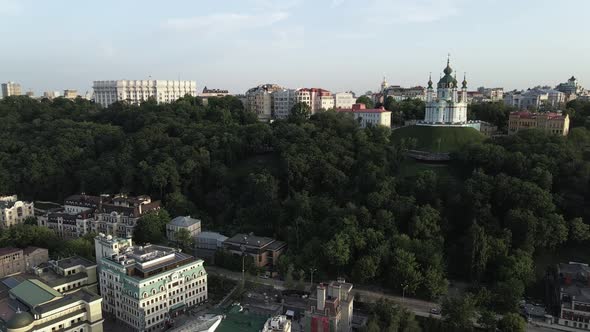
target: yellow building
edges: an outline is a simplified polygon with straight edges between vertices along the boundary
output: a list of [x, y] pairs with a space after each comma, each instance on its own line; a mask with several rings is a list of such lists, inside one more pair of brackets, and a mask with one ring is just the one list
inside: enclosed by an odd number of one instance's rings
[[509, 134], [516, 134], [519, 130], [532, 129], [542, 129], [556, 135], [568, 136], [569, 131], [569, 126], [570, 122], [569, 115], [563, 115], [559, 113], [543, 113], [521, 112], [512, 112], [509, 117]]

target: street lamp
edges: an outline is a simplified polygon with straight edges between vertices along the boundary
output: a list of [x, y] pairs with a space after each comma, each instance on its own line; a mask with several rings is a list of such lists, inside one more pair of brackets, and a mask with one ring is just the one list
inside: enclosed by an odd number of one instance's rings
[[312, 291], [313, 283], [313, 275], [315, 271], [316, 273], [317, 269], [315, 268], [311, 268], [309, 269], [310, 271], [311, 276], [310, 281], [310, 292]]
[[402, 289], [402, 305], [405, 301], [405, 292], [407, 288], [409, 285], [407, 283], [403, 283], [402, 285], [401, 283]]
[[245, 254], [246, 248], [244, 245], [240, 245], [240, 247], [242, 258], [242, 286], [246, 285], [245, 284]]

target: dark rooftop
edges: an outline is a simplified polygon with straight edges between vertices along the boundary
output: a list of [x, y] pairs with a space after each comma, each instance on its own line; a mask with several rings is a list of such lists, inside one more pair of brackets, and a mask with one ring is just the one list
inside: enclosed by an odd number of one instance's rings
[[232, 236], [234, 237], [229, 238], [224, 241], [226, 243], [249, 246], [257, 247], [258, 248], [262, 248], [266, 246], [275, 241], [274, 239], [266, 237], [261, 237], [253, 235], [241, 234], [242, 233]]
[[15, 253], [19, 251], [22, 251], [22, 249], [11, 247], [7, 247], [3, 248], [0, 248], [0, 256], [2, 256], [11, 254]]
[[75, 256], [77, 257], [72, 257], [63, 259], [58, 261], [57, 262], [58, 267], [65, 269], [66, 269], [80, 265], [87, 267], [96, 266], [97, 264], [86, 259], [81, 257]]
[[24, 249], [23, 248], [23, 253], [26, 255], [28, 255], [32, 253], [37, 250], [48, 250], [46, 249], [35, 247], [28, 247]]

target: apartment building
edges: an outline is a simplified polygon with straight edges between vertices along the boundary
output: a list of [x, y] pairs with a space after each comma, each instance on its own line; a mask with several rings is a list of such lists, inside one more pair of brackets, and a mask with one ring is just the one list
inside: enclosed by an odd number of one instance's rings
[[100, 196], [103, 198], [102, 203], [97, 207], [94, 213], [94, 220], [92, 221], [91, 230], [96, 233], [101, 233], [110, 234], [120, 237], [132, 237], [134, 229], [139, 219], [146, 214], [160, 209], [160, 201], [151, 201], [150, 197], [145, 195], [134, 197], [120, 194], [113, 197]]
[[291, 112], [292, 107], [295, 105], [296, 101], [297, 90], [291, 89], [283, 89], [276, 91], [272, 94], [273, 102], [273, 117], [276, 119], [284, 119], [288, 118]]
[[312, 115], [323, 110], [334, 109], [334, 99], [330, 91], [318, 88], [305, 88], [297, 90], [296, 102], [303, 102], [307, 103], [310, 107]]
[[78, 238], [92, 231], [92, 224], [94, 220], [94, 209], [90, 209], [76, 213], [70, 213], [66, 212], [62, 209], [55, 209], [37, 218], [38, 225], [47, 227], [51, 229], [60, 237], [66, 239]]
[[13, 82], [8, 81], [10, 82], [4, 83], [1, 85], [2, 91], [2, 95], [3, 97], [16, 96], [22, 95], [22, 92], [20, 84]]
[[15, 274], [23, 273], [40, 264], [48, 261], [48, 250], [46, 249], [34, 247], [28, 247], [24, 249], [14, 248], [0, 248], [0, 277], [3, 277]]
[[352, 114], [355, 120], [359, 121], [362, 128], [366, 128], [368, 126], [376, 126], [380, 125], [382, 126], [391, 127], [391, 112], [386, 110], [384, 107], [381, 107], [373, 109], [366, 109], [365, 104], [354, 104], [351, 109], [337, 109], [337, 112], [347, 113]]
[[42, 98], [46, 98], [51, 99], [59, 97], [60, 95], [59, 91], [44, 91], [43, 94]]
[[508, 126], [509, 130], [508, 134], [514, 134], [521, 130], [532, 129], [541, 129], [556, 135], [568, 136], [569, 130], [569, 126], [570, 122], [569, 115], [564, 115], [560, 113], [547, 112], [543, 113], [536, 113], [521, 111], [523, 112], [512, 112], [509, 116], [509, 121]]
[[485, 99], [485, 101], [489, 101], [493, 102], [502, 101], [504, 97], [504, 92], [503, 88], [491, 88], [479, 87], [477, 91], [483, 95]]
[[145, 195], [133, 197], [122, 194], [94, 196], [83, 194], [69, 196], [65, 199], [63, 208], [50, 210], [44, 216], [38, 217], [38, 224], [52, 229], [62, 238], [76, 238], [92, 232], [97, 233], [101, 232], [121, 237], [131, 237], [138, 220], [147, 213], [160, 210], [160, 201], [151, 201], [150, 197]]
[[77, 98], [78, 96], [79, 95], [77, 90], [73, 89], [66, 89], [65, 91], [64, 89], [63, 97], [67, 99], [71, 99], [72, 100]]
[[400, 86], [390, 86], [385, 88], [383, 94], [385, 99], [389, 96], [393, 97], [397, 101], [402, 101], [408, 99], [415, 99], [426, 100], [426, 89], [421, 86], [412, 87], [408, 88], [404, 88]]
[[116, 102], [123, 101], [133, 104], [139, 104], [152, 98], [159, 103], [171, 103], [187, 95], [196, 96], [196, 81], [164, 80], [111, 80], [109, 81], [94, 81], [93, 85], [95, 102], [101, 104], [104, 108]]
[[244, 104], [245, 109], [256, 114], [259, 120], [263, 121], [267, 121], [271, 119], [274, 108], [274, 102], [273, 93], [284, 89], [275, 84], [264, 84], [250, 89], [245, 93]]
[[7, 228], [19, 224], [24, 223], [25, 219], [29, 217], [34, 217], [34, 203], [32, 202], [19, 201], [17, 195], [11, 195], [9, 196], [0, 196], [0, 227]]
[[326, 110], [334, 108], [335, 100], [331, 93], [327, 90], [315, 88], [303, 88], [301, 89], [283, 89], [275, 91], [272, 95], [273, 101], [273, 116], [277, 119], [284, 119], [288, 117], [294, 105], [298, 103], [306, 103], [310, 108], [310, 116], [322, 110]]
[[350, 109], [356, 102], [356, 98], [355, 98], [353, 93], [351, 92], [339, 92], [341, 93], [336, 93], [333, 95], [334, 99], [334, 108], [337, 109]]
[[544, 87], [537, 87], [526, 91], [513, 91], [503, 95], [504, 103], [509, 106], [513, 106], [521, 109], [534, 110], [538, 110], [543, 107], [558, 108], [566, 102], [566, 95], [562, 92]]
[[95, 239], [95, 246], [97, 261], [99, 268], [100, 291], [103, 297], [103, 311], [112, 315], [135, 331], [159, 331], [167, 327], [171, 319], [188, 308], [207, 300], [207, 274], [201, 260], [172, 248], [153, 245], [139, 246], [133, 245], [130, 239], [122, 239], [103, 234], [99, 234]]

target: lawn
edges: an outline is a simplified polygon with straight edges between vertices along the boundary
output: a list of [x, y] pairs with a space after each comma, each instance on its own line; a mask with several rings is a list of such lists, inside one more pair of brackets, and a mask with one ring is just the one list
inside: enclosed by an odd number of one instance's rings
[[397, 129], [392, 132], [392, 139], [394, 143], [399, 143], [405, 139], [413, 139], [416, 144], [414, 148], [417, 150], [433, 152], [452, 152], [460, 149], [470, 143], [483, 141], [486, 137], [473, 128], [467, 127], [444, 127], [422, 126], [408, 126]]
[[451, 176], [450, 171], [450, 165], [443, 163], [428, 163], [416, 161], [415, 159], [408, 157], [407, 156], [401, 164], [398, 174], [400, 178], [416, 176], [420, 172], [429, 170], [434, 172], [441, 178]]

